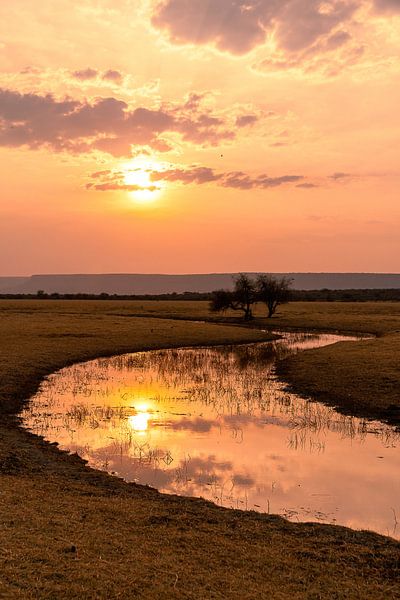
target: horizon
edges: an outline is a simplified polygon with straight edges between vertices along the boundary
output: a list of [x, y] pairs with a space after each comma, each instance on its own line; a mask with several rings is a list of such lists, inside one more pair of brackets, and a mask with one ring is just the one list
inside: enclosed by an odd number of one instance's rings
[[238, 274], [243, 273], [251, 275], [251, 274], [264, 273], [273, 275], [286, 274], [309, 275], [400, 275], [400, 271], [385, 272], [373, 271], [288, 271], [247, 270], [241, 271], [220, 271], [188, 272], [176, 273], [178, 272], [140, 272], [138, 271], [124, 272], [56, 272], [51, 273], [49, 272], [24, 274], [8, 274], [6, 275], [0, 274], [0, 278], [29, 278], [37, 276], [108, 276], [112, 275], [123, 276], [139, 275], [160, 276], [189, 276]]
[[[35, 294], [39, 289], [45, 293], [76, 294], [84, 293], [95, 294], [105, 293], [121, 295], [166, 294], [191, 292], [196, 293], [208, 293], [214, 290], [231, 288], [234, 282], [239, 277], [239, 272], [226, 272], [224, 273], [194, 273], [188, 274], [156, 273], [80, 273], [36, 274], [24, 277], [0, 277], [0, 292], [4, 294]], [[356, 273], [268, 272], [271, 276], [278, 279], [287, 277], [293, 289], [300, 290], [351, 290], [377, 290], [400, 289], [400, 274], [366, 273]], [[262, 272], [244, 272], [250, 280], [255, 280]]]

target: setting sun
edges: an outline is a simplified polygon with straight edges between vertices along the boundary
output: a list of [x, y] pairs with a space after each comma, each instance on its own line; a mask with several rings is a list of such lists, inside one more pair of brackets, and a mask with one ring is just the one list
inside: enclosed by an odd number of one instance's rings
[[124, 174], [123, 178], [124, 182], [127, 186], [137, 186], [137, 189], [134, 189], [129, 192], [134, 200], [142, 204], [147, 204], [152, 203], [160, 197], [161, 192], [161, 188], [159, 184], [156, 185], [151, 179], [151, 173], [155, 168], [155, 164], [148, 161], [141, 161], [136, 160], [124, 165]]

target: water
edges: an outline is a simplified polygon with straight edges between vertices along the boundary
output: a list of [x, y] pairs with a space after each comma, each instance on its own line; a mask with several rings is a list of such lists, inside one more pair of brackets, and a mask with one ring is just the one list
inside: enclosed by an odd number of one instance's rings
[[358, 529], [368, 529], [400, 538], [400, 471], [399, 434], [391, 427], [342, 415], [319, 403], [310, 402], [286, 391], [274, 372], [274, 359], [296, 351], [320, 346], [351, 338], [335, 335], [285, 334], [279, 342], [211, 348], [152, 351], [96, 360], [63, 369], [48, 378], [22, 414], [23, 424], [30, 430], [85, 458], [91, 466], [120, 476], [127, 480], [150, 485], [163, 492], [202, 497], [224, 506], [280, 514], [294, 521], [314, 521], [343, 524]]

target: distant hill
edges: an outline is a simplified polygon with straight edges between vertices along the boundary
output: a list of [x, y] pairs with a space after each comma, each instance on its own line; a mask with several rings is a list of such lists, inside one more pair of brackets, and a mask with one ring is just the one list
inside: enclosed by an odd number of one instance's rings
[[0, 275], [0, 293], [2, 293], [4, 289], [5, 290], [13, 289], [17, 286], [22, 285], [30, 279], [26, 277], [1, 277]]
[[[102, 293], [127, 295], [132, 294], [137, 295], [194, 292], [208, 292], [220, 288], [231, 288], [235, 273], [221, 273], [219, 274], [198, 274], [176, 275], [152, 274], [100, 274], [50, 275], [33, 275], [29, 277], [0, 277], [0, 293], [35, 294], [38, 290], [42, 290], [46, 293], [55, 293], [66, 294], [81, 293], [98, 294]], [[300, 290], [337, 289], [400, 289], [400, 274], [346, 273], [276, 273], [273, 275], [289, 277], [293, 279], [293, 288]], [[251, 277], [258, 273], [249, 273]]]

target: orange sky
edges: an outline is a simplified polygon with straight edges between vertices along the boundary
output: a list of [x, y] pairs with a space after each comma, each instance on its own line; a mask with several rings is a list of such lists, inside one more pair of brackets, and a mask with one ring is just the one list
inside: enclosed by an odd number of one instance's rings
[[71, 272], [345, 271], [399, 272], [400, 240], [399, 178], [400, 88], [400, 0], [163, 0], [82, 0], [78, 3], [67, 0], [15, 0], [0, 4], [0, 275]]

